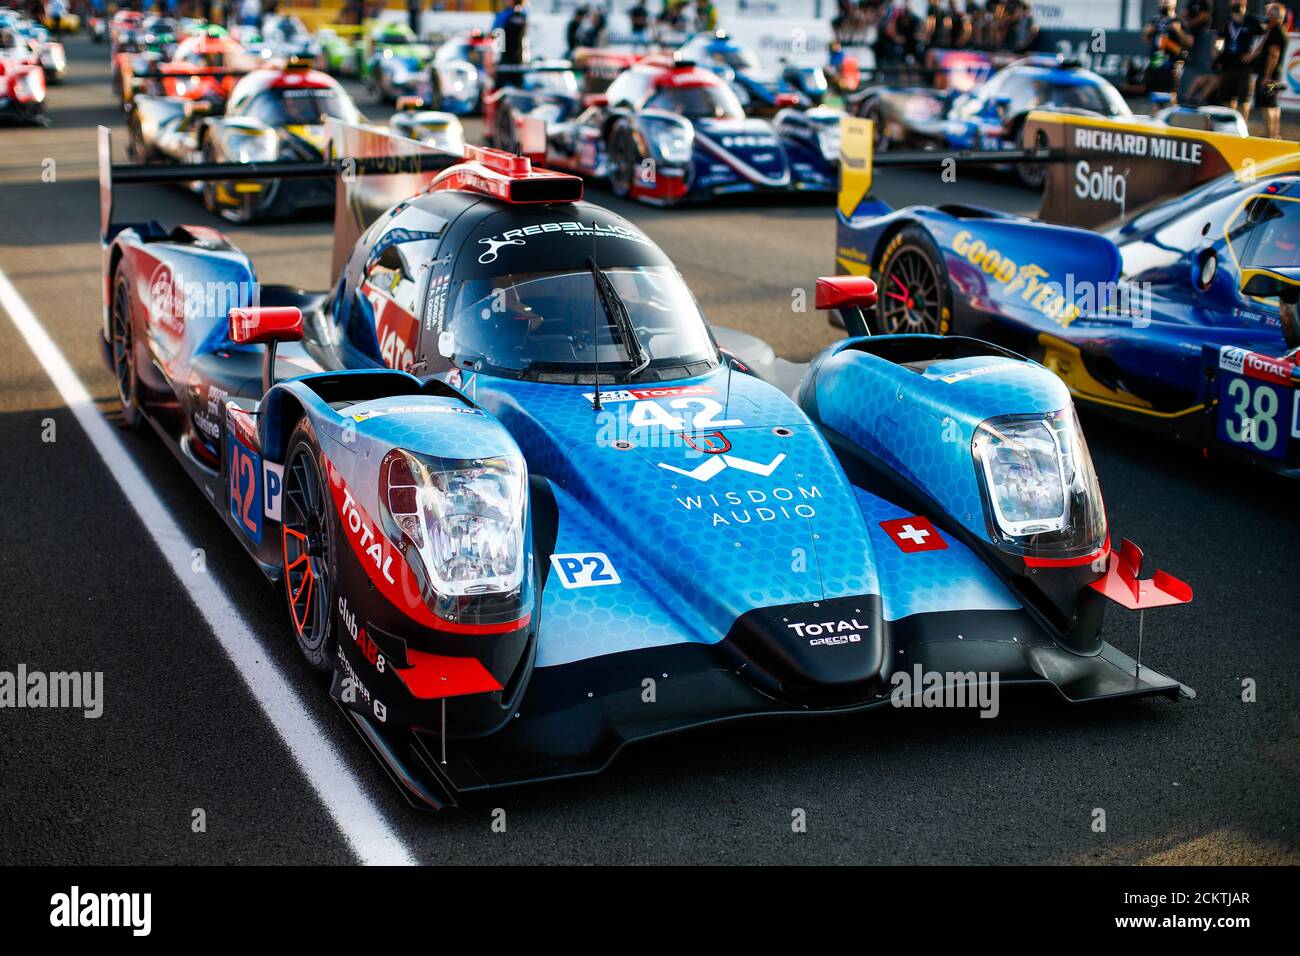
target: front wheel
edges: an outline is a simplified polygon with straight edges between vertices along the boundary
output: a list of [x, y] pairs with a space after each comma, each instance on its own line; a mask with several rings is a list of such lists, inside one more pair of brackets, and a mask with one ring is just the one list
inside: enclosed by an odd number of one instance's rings
[[611, 191], [620, 198], [626, 198], [631, 195], [635, 178], [640, 161], [640, 155], [631, 132], [626, 126], [619, 125], [615, 128], [610, 138], [608, 149], [609, 180]]
[[282, 525], [285, 594], [298, 648], [313, 668], [324, 672], [332, 666], [335, 649], [333, 604], [335, 584], [332, 545], [333, 522], [327, 489], [312, 429], [303, 418], [291, 434], [285, 461]]
[[[1016, 164], [1016, 174], [1021, 183], [1027, 187], [1036, 190], [1043, 190], [1047, 176], [1047, 168], [1045, 164], [1020, 162]], [[1025, 127], [1022, 123], [1016, 135], [1017, 146], [1023, 150], [1044, 148], [1047, 144], [1045, 135], [1042, 131], [1038, 132], [1033, 143], [1027, 143], [1025, 139]]]
[[942, 256], [927, 232], [919, 226], [908, 225], [893, 237], [882, 255], [878, 272], [878, 304], [872, 327], [879, 334], [917, 333], [922, 334], [947, 334], [951, 321], [951, 293], [946, 269]]
[[127, 278], [119, 272], [115, 279], [110, 314], [110, 349], [123, 423], [128, 429], [137, 430], [142, 426], [143, 418], [139, 402], [141, 388], [136, 370], [135, 337], [130, 305], [129, 284]]
[[891, 144], [888, 134], [888, 129], [883, 105], [876, 99], [870, 99], [862, 110], [862, 116], [873, 123], [873, 148], [876, 153], [887, 151]]

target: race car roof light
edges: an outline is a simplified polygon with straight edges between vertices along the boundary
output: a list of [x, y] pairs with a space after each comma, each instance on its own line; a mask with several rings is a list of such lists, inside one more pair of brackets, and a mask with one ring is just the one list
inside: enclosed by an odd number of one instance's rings
[[429, 191], [452, 190], [474, 192], [514, 204], [577, 202], [583, 198], [583, 180], [577, 176], [533, 168], [530, 158], [487, 147], [467, 146], [464, 162], [441, 172], [429, 186]]

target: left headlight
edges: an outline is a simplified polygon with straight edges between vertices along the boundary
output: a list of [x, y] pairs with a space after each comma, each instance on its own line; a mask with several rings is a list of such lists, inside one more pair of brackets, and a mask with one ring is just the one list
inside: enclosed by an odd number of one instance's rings
[[690, 129], [684, 124], [665, 122], [654, 122], [647, 128], [654, 147], [663, 162], [675, 164], [685, 164], [691, 162], [693, 145]]
[[467, 460], [442, 459], [394, 449], [386, 457], [381, 470], [381, 497], [397, 528], [418, 553], [433, 590], [441, 597], [486, 595], [514, 591], [520, 587], [525, 567], [525, 468], [522, 460], [512, 456]]
[[231, 131], [226, 139], [227, 154], [240, 163], [264, 162], [274, 160], [278, 152], [277, 136], [272, 131]]
[[1048, 415], [1010, 416], [985, 420], [976, 430], [971, 447], [981, 482], [992, 529], [1004, 550], [1043, 557], [1070, 558], [1088, 554], [1103, 546], [1106, 530], [1104, 508], [1094, 468], [1074, 410], [1073, 406]]

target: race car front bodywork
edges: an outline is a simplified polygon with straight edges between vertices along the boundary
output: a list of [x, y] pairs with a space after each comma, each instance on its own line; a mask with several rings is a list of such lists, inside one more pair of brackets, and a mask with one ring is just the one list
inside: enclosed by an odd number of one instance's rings
[[[283, 595], [300, 638], [309, 607], [334, 629], [331, 693], [415, 804], [439, 808], [476, 789], [597, 772], [628, 742], [745, 716], [838, 713], [881, 706], [996, 706], [999, 687], [1032, 684], [1055, 689], [1069, 702], [1192, 693], [1101, 640], [1102, 606], [1133, 592], [1132, 607], [1191, 600], [1190, 589], [1160, 579], [1161, 596], [1138, 583], [1133, 549], [1113, 575], [1105, 510], [1066, 387], [1044, 368], [994, 344], [941, 336], [851, 337], [820, 354], [806, 370], [795, 399], [729, 359], [694, 362], [670, 381], [622, 383], [613, 375], [511, 377], [455, 366], [421, 378], [389, 366], [412, 367], [422, 330], [437, 328], [457, 279], [506, 258], [533, 264], [549, 242], [590, 257], [638, 250], [650, 240], [609, 212], [577, 203], [573, 178], [529, 170], [523, 158], [501, 153], [475, 169], [448, 169], [438, 183], [497, 173], [485, 189], [432, 191], [401, 204], [426, 230], [393, 220], [352, 246], [354, 228], [335, 230], [344, 250], [338, 289], [317, 295], [258, 283], [251, 261], [213, 229], [113, 223], [111, 184], [101, 197], [105, 292], [103, 349], [131, 411], [141, 411]], [[367, 270], [408, 242], [427, 252], [427, 309], [394, 317]], [[1059, 476], [1070, 519], [1025, 530], [1023, 508], [1054, 497], [1021, 495], [1026, 466], [1008, 435], [1034, 444], [1038, 478]], [[485, 198], [513, 172], [534, 187], [526, 209]], [[246, 330], [289, 313], [284, 339], [251, 339]], [[101, 132], [101, 177], [112, 183], [107, 130]], [[360, 195], [337, 207], [368, 221]], [[299, 342], [306, 329], [346, 329]], [[320, 487], [298, 482], [300, 472], [319, 472]], [[381, 134], [357, 128], [352, 146]], [[484, 587], [487, 563], [502, 586]]]
[[637, 160], [628, 195], [652, 205], [668, 205], [732, 194], [767, 193], [831, 193], [835, 191], [836, 115], [827, 110], [785, 111], [773, 122], [753, 118], [688, 120], [676, 114], [652, 110], [607, 116], [599, 108], [585, 112], [570, 123], [556, 123], [547, 129], [547, 164], [594, 178], [612, 176], [610, 149], [621, 127], [634, 138]]
[[[910, 295], [902, 277], [881, 272], [904, 242], [934, 264], [943, 291], [928, 330], [981, 336], [1037, 358], [1064, 380], [1076, 400], [1105, 414], [1288, 474], [1300, 474], [1300, 413], [1294, 356], [1286, 354], [1300, 342], [1285, 339], [1276, 302], [1244, 291], [1245, 258], [1286, 266], [1295, 255], [1293, 243], [1265, 250], [1251, 234], [1251, 222], [1291, 222], [1300, 159], [1292, 146], [1200, 130], [1158, 129], [1146, 123], [1035, 113], [1026, 127], [1061, 155], [1047, 171], [1040, 221], [966, 205], [915, 206], [895, 211], [870, 196], [871, 134], [861, 120], [846, 120], [843, 136], [846, 162], [837, 212], [836, 269], [842, 274], [874, 276], [896, 295]], [[1258, 180], [1240, 180], [1231, 172], [1242, 163], [1267, 170]], [[1119, 222], [1103, 234], [1073, 225], [1093, 226]]]

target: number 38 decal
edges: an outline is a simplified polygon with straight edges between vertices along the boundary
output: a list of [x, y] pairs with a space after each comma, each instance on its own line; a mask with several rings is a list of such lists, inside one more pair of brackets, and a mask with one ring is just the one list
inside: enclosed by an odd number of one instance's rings
[[1223, 394], [1222, 424], [1224, 437], [1232, 443], [1251, 447], [1260, 453], [1274, 457], [1284, 457], [1286, 450], [1287, 434], [1290, 430], [1292, 413], [1289, 390], [1284, 390], [1271, 383], [1253, 381], [1243, 377], [1231, 377], [1226, 381]]

